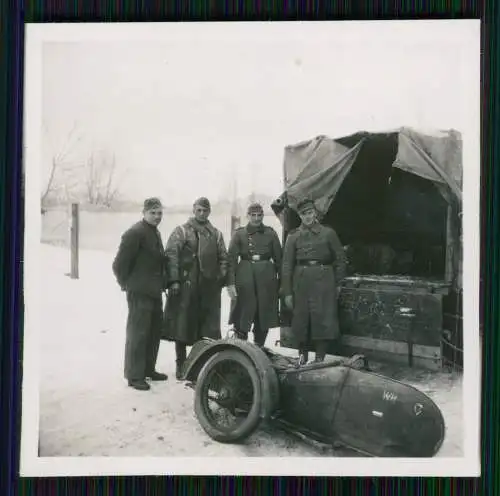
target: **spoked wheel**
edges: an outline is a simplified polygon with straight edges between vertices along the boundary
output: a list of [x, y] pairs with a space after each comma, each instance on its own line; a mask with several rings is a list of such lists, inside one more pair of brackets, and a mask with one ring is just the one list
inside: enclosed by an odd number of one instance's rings
[[259, 375], [253, 363], [242, 352], [235, 350], [225, 350], [216, 354], [208, 360], [199, 375], [196, 386], [195, 397], [195, 413], [201, 426], [211, 438], [217, 441], [227, 443], [240, 441], [247, 437], [255, 431], [260, 421], [260, 410], [262, 391]]

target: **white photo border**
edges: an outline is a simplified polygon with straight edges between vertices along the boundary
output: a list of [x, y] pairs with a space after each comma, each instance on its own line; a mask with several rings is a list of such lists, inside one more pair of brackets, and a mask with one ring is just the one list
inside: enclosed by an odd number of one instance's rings
[[[51, 24], [27, 24], [25, 44], [24, 155], [26, 197], [25, 216], [24, 288], [25, 306], [22, 399], [22, 425], [20, 471], [21, 477], [123, 475], [232, 475], [313, 476], [431, 476], [459, 477], [480, 475], [480, 442], [481, 363], [479, 331], [480, 185], [480, 20], [449, 20], [443, 21], [388, 21], [335, 23], [331, 22], [235, 23], [173, 23], [169, 24], [149, 23]], [[44, 42], [93, 41], [145, 41], [164, 40], [170, 36], [189, 37], [201, 33], [210, 36], [226, 36], [235, 30], [247, 32], [250, 38], [257, 31], [273, 38], [285, 30], [296, 30], [298, 36], [321, 36], [322, 30], [331, 29], [345, 32], [346, 43], [361, 30], [374, 30], [384, 28], [384, 36], [421, 29], [423, 22], [430, 42], [445, 31], [450, 39], [465, 38], [470, 47], [471, 64], [463, 74], [467, 89], [462, 102], [468, 115], [469, 129], [459, 129], [463, 137], [463, 230], [464, 344], [463, 405], [464, 457], [417, 459], [372, 458], [333, 458], [329, 457], [299, 458], [292, 457], [226, 458], [171, 457], [167, 458], [83, 457], [38, 457], [40, 356], [41, 312], [39, 297], [41, 289], [39, 248], [41, 235], [40, 195], [42, 120], [42, 47]]]

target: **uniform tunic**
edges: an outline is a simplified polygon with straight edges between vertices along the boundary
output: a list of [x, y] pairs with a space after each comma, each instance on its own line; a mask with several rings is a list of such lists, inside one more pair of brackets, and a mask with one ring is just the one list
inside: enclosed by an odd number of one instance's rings
[[[292, 334], [298, 343], [308, 341], [310, 331], [310, 338], [314, 340], [326, 340], [339, 338], [340, 333], [338, 321], [337, 284], [345, 276], [346, 264], [345, 254], [342, 246], [335, 231], [329, 227], [316, 223], [310, 227], [302, 225], [288, 235], [285, 243], [282, 272], [282, 292], [284, 296], [293, 295]], [[312, 261], [318, 262], [318, 265], [306, 265]]]
[[[235, 304], [233, 301], [229, 323], [234, 324], [237, 330], [243, 333], [248, 333], [253, 322], [256, 329], [263, 331], [279, 326], [278, 305], [278, 281], [282, 258], [282, 251], [280, 242], [277, 234], [273, 228], [263, 225], [259, 227], [248, 225], [237, 230], [234, 234], [229, 246], [229, 262], [228, 285], [236, 285], [237, 297]], [[251, 260], [257, 257], [261, 260]]]
[[112, 268], [119, 285], [127, 293], [128, 314], [126, 330], [125, 358], [124, 371], [125, 378], [129, 380], [142, 380], [148, 374], [154, 371], [158, 353], [162, 323], [162, 292], [167, 286], [164, 251], [160, 233], [156, 227], [149, 224], [144, 220], [137, 223], [124, 233], [116, 256], [112, 264]]
[[180, 283], [180, 291], [178, 295], [169, 295], [165, 309], [162, 339], [178, 342], [190, 346], [203, 337], [221, 339], [221, 291], [225, 283], [227, 275], [227, 252], [222, 233], [210, 223], [200, 224], [192, 219], [186, 223], [176, 228], [172, 233], [167, 243], [166, 250], [169, 284], [176, 282]]

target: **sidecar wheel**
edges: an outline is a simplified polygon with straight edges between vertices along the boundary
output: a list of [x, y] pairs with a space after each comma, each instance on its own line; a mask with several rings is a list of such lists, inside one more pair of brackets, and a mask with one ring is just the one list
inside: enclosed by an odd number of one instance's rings
[[210, 437], [218, 442], [229, 443], [241, 441], [253, 433], [257, 428], [260, 422], [260, 410], [262, 394], [262, 387], [259, 375], [252, 361], [242, 352], [232, 349], [217, 353], [207, 361], [200, 373], [196, 384], [194, 409], [198, 420], [201, 426]]

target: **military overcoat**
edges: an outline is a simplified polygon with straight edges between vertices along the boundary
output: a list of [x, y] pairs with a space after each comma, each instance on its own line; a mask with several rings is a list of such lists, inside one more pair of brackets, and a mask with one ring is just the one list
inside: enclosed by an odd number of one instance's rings
[[228, 285], [235, 285], [237, 293], [237, 299], [232, 303], [229, 323], [234, 325], [240, 332], [248, 333], [251, 329], [252, 323], [260, 324], [260, 329], [265, 330], [279, 326], [279, 318], [278, 314], [279, 306], [278, 298], [279, 284], [279, 276], [282, 259], [282, 250], [278, 235], [274, 229], [268, 226], [262, 225], [258, 228], [248, 225], [237, 230], [232, 237], [229, 247], [229, 260]]
[[344, 250], [336, 233], [332, 228], [316, 223], [309, 227], [302, 225], [294, 231], [290, 232], [286, 240], [284, 249], [282, 273], [282, 295], [293, 295], [292, 334], [297, 343], [320, 339], [330, 340], [338, 338], [340, 334], [338, 319], [337, 288], [339, 282], [345, 276], [346, 266], [346, 259]]

